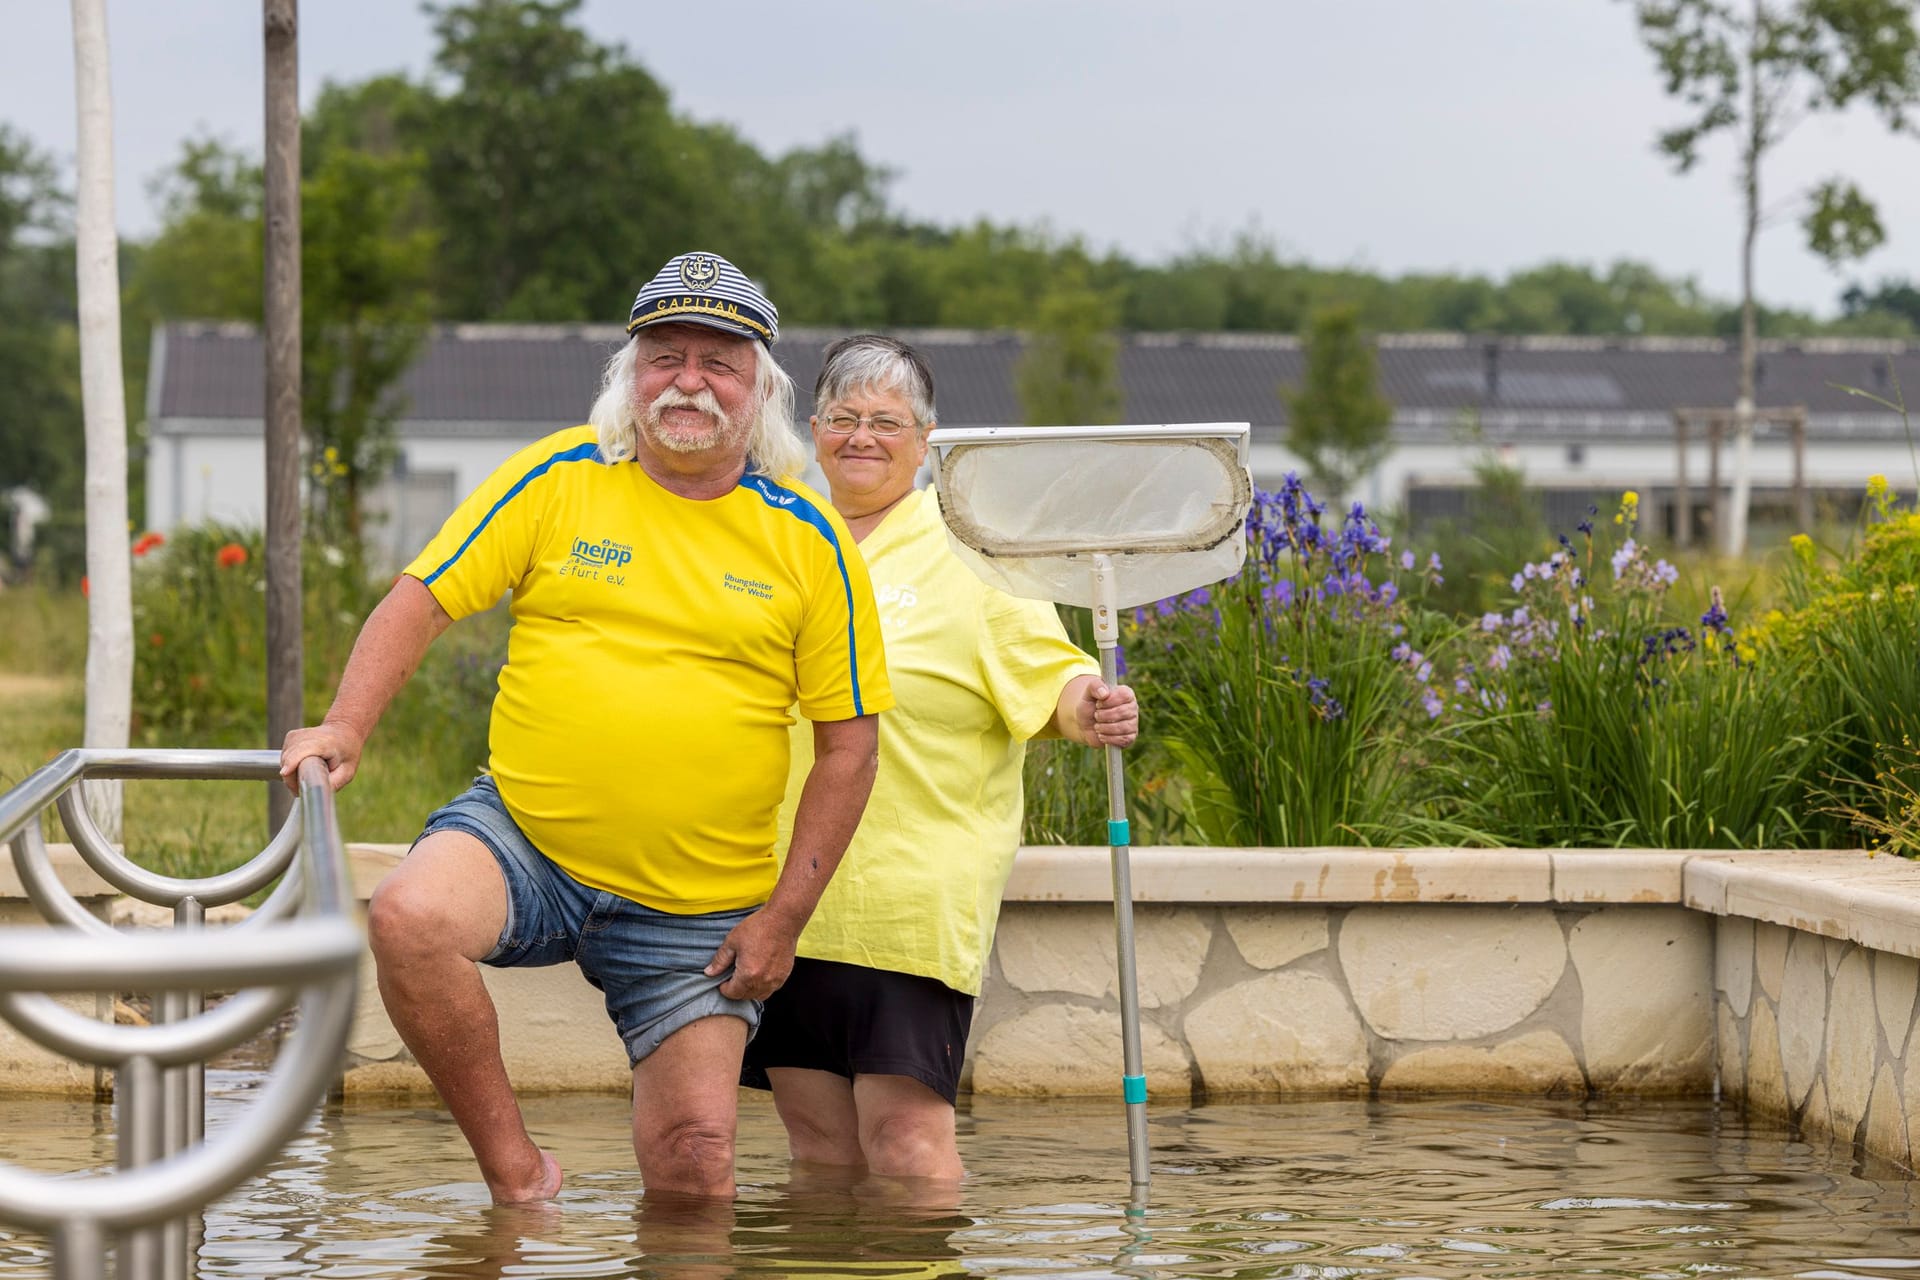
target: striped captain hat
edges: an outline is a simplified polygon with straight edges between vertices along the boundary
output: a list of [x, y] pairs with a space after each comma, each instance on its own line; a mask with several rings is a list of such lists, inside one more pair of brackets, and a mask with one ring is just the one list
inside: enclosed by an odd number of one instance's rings
[[631, 311], [627, 331], [630, 335], [645, 326], [662, 323], [694, 323], [772, 344], [778, 336], [778, 311], [767, 297], [733, 264], [717, 254], [694, 251], [671, 258], [639, 292]]

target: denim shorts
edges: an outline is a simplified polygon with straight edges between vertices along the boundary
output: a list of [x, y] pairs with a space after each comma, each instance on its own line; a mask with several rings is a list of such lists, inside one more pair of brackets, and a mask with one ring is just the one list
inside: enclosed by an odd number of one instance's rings
[[728, 975], [709, 977], [702, 972], [727, 934], [758, 907], [685, 915], [659, 911], [574, 880], [533, 846], [506, 810], [491, 776], [480, 776], [470, 789], [429, 816], [422, 836], [449, 829], [472, 835], [488, 848], [501, 868], [508, 890], [508, 914], [497, 945], [481, 963], [504, 968], [577, 962], [589, 982], [604, 994], [607, 1009], [634, 1065], [652, 1053], [674, 1032], [699, 1019], [720, 1014], [745, 1021], [750, 1037], [759, 1025], [760, 1003], [723, 997], [718, 989]]

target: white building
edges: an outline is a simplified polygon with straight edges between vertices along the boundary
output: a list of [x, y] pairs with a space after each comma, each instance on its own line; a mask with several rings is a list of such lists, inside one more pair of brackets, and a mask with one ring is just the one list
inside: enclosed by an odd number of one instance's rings
[[[1377, 507], [1404, 507], [1416, 521], [1461, 513], [1472, 499], [1474, 466], [1491, 452], [1547, 494], [1547, 516], [1556, 528], [1572, 526], [1590, 502], [1608, 509], [1625, 488], [1640, 491], [1646, 528], [1671, 530], [1678, 472], [1674, 410], [1730, 406], [1736, 380], [1735, 344], [1718, 339], [1526, 338], [1419, 333], [1378, 339], [1381, 390], [1395, 406], [1392, 453], [1353, 495]], [[524, 443], [585, 419], [603, 363], [624, 338], [618, 326], [466, 325], [436, 329], [402, 384], [396, 469], [370, 500], [375, 543], [391, 564], [407, 560], [487, 472]], [[147, 528], [208, 521], [258, 526], [264, 514], [263, 357], [258, 332], [244, 325], [171, 323], [156, 331], [147, 410]], [[1763, 343], [1757, 397], [1763, 406], [1806, 410], [1805, 482], [1812, 500], [1850, 511], [1870, 473], [1885, 473], [1898, 485], [1911, 471], [1901, 418], [1838, 388], [1852, 385], [1892, 399], [1895, 384], [1920, 388], [1920, 343], [1856, 339]], [[1247, 421], [1253, 424], [1255, 480], [1270, 488], [1298, 461], [1285, 449], [1286, 409], [1279, 390], [1300, 384], [1305, 360], [1295, 337], [1246, 334], [1139, 334], [1122, 338], [1118, 362], [1124, 418], [1134, 422]], [[897, 334], [925, 350], [933, 366], [942, 422], [952, 427], [1020, 422], [1015, 382], [1022, 340], [1011, 332], [908, 330]], [[1754, 449], [1754, 518], [1760, 527], [1796, 527], [1793, 450], [1785, 429], [1761, 433]], [[798, 328], [784, 332], [776, 353], [800, 386], [798, 412], [803, 423], [823, 348], [845, 331]], [[1697, 425], [1685, 455], [1696, 537], [1707, 521], [1708, 444]], [[1730, 456], [1718, 468], [1721, 490], [1730, 482]]]

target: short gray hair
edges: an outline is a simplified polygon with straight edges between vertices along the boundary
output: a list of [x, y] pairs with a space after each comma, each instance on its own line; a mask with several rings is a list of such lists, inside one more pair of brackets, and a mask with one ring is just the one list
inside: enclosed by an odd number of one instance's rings
[[[794, 383], [763, 344], [755, 342], [755, 409], [747, 450], [747, 471], [774, 480], [801, 475], [806, 465], [806, 454], [793, 426]], [[597, 396], [587, 420], [595, 428], [602, 461], [609, 463], [626, 462], [636, 455], [638, 424], [633, 402], [638, 334], [615, 352], [604, 367]]]
[[903, 394], [917, 423], [923, 428], [932, 426], [936, 420], [932, 370], [922, 355], [910, 345], [884, 335], [864, 333], [837, 340], [825, 350], [823, 364], [814, 389], [815, 410], [864, 388]]

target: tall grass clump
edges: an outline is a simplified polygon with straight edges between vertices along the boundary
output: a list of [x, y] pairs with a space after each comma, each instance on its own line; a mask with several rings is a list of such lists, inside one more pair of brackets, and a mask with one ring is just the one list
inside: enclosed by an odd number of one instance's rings
[[1809, 724], [1799, 712], [1790, 665], [1762, 660], [1752, 631], [1737, 632], [1717, 589], [1699, 617], [1675, 617], [1666, 600], [1678, 572], [1638, 543], [1638, 497], [1629, 491], [1614, 518], [1614, 534], [1596, 536], [1592, 512], [1546, 561], [1527, 564], [1511, 578], [1511, 609], [1486, 613], [1458, 648], [1443, 773], [1458, 820], [1518, 846], [1760, 847], [1807, 843], [1823, 820], [1805, 804], [1828, 738], [1828, 725]]
[[1908, 853], [1897, 832], [1920, 780], [1911, 744], [1920, 740], [1920, 540], [1920, 511], [1906, 510], [1881, 474], [1869, 479], [1861, 533], [1852, 547], [1823, 550], [1804, 534], [1793, 538], [1794, 562], [1787, 579], [1788, 608], [1768, 614], [1760, 633], [1762, 646], [1796, 664], [1800, 694], [1811, 714], [1834, 724], [1833, 742], [1814, 793], [1820, 809], [1847, 817], [1868, 838]]
[[1248, 559], [1241, 573], [1224, 583], [1136, 611], [1127, 635], [1130, 676], [1143, 702], [1143, 740], [1159, 750], [1178, 773], [1177, 792], [1193, 837], [1206, 844], [1286, 846], [1400, 843], [1414, 838], [1424, 823], [1418, 811], [1419, 772], [1407, 766], [1427, 750], [1430, 664], [1410, 660], [1439, 624], [1408, 598], [1440, 582], [1441, 561], [1391, 553], [1388, 540], [1358, 502], [1336, 524], [1295, 475], [1288, 475], [1280, 491], [1258, 493], [1247, 521]]

